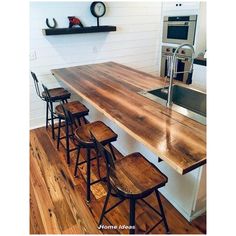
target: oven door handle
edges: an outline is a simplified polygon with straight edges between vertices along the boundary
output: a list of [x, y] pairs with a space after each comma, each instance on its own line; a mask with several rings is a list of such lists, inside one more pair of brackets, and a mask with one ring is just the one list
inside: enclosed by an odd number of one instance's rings
[[176, 59], [182, 61], [180, 62], [186, 63], [190, 61], [191, 59], [191, 57], [183, 57], [185, 58], [180, 57], [176, 57]]
[[[182, 61], [180, 62], [186, 63], [190, 61], [191, 59], [192, 58], [187, 56], [185, 57], [178, 57], [177, 55], [176, 59]], [[163, 54], [162, 57], [164, 57], [166, 60], [167, 56], [171, 56], [173, 55]]]
[[189, 22], [168, 22], [168, 26], [189, 26]]

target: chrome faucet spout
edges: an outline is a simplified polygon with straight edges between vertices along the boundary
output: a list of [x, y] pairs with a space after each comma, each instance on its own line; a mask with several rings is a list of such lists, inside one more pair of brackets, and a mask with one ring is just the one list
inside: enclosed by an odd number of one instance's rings
[[190, 70], [188, 71], [183, 71], [182, 73], [192, 73], [193, 69], [193, 64], [195, 53], [193, 46], [189, 44], [182, 44], [176, 48], [174, 52], [172, 61], [170, 70], [170, 74], [169, 85], [168, 92], [167, 107], [171, 107], [172, 103], [173, 87], [173, 78], [176, 72], [177, 73], [181, 73], [179, 72], [175, 71], [175, 67], [177, 56], [178, 51], [183, 47], [187, 47], [191, 49], [192, 52], [191, 57], [191, 63]]

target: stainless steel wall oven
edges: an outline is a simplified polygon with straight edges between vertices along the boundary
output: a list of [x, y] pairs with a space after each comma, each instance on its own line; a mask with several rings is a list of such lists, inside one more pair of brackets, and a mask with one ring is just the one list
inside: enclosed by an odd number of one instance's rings
[[188, 16], [164, 16], [163, 29], [163, 33], [162, 42], [165, 43], [169, 43], [178, 44], [187, 43], [192, 45], [194, 44], [195, 34], [196, 29], [197, 15], [192, 15]]

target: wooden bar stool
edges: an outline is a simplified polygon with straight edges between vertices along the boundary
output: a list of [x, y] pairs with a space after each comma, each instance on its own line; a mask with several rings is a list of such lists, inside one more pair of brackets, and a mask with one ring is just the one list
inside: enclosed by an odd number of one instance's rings
[[[41, 94], [39, 87], [39, 82], [35, 73], [33, 72], [31, 72], [32, 78], [33, 78], [36, 91], [37, 95], [45, 102], [46, 102], [46, 128], [48, 128], [49, 121], [51, 121], [52, 132], [52, 136], [54, 140], [55, 138], [54, 119], [58, 118], [54, 116], [53, 107], [53, 103], [62, 101], [63, 103], [67, 102], [67, 99], [69, 99], [71, 95], [71, 93], [61, 87], [50, 89], [48, 89], [48, 93], [50, 94], [50, 99], [48, 99], [48, 97], [45, 91], [44, 90]], [[49, 118], [49, 111], [51, 115], [51, 118]], [[50, 106], [51, 108], [51, 109], [49, 108]]]
[[[61, 104], [55, 107], [55, 112], [58, 117], [59, 121], [58, 127], [57, 146], [58, 151], [59, 149], [60, 140], [65, 139], [66, 139], [66, 146], [64, 147], [66, 151], [67, 160], [67, 164], [70, 165], [70, 152], [71, 152], [77, 149], [78, 148], [70, 148], [70, 143], [69, 141], [70, 137], [74, 138], [73, 125], [74, 124], [76, 128], [77, 126], [76, 122], [70, 120], [76, 120], [77, 120], [81, 127], [81, 123], [80, 119], [82, 118], [85, 124], [87, 124], [87, 119], [86, 121], [85, 116], [87, 116], [89, 112], [88, 108], [78, 101], [72, 101], [67, 103], [65, 103], [63, 107]], [[61, 121], [65, 119], [65, 136], [61, 137], [61, 127], [63, 127]], [[68, 110], [72, 116], [72, 117], [69, 121], [65, 116], [65, 110]]]
[[[112, 129], [105, 125], [102, 121], [97, 121], [78, 127], [74, 132], [72, 129], [73, 135], [73, 139], [74, 143], [77, 147], [77, 155], [75, 167], [74, 176], [77, 177], [78, 166], [86, 163], [87, 167], [86, 174], [86, 199], [87, 203], [90, 202], [90, 186], [102, 180], [100, 173], [99, 162], [99, 158], [102, 156], [98, 156], [95, 147], [93, 140], [91, 140], [90, 131], [91, 130], [99, 137], [99, 141], [104, 145], [109, 145], [109, 147], [111, 151], [113, 156], [115, 157], [112, 147], [111, 142], [113, 142], [117, 140], [117, 134], [112, 131]], [[91, 175], [90, 170], [90, 162], [96, 159], [97, 159], [97, 165], [99, 177], [99, 179], [91, 183], [90, 176]], [[62, 104], [63, 111], [66, 119], [66, 121], [72, 128], [75, 122], [73, 116], [70, 111], [65, 109], [66, 104]], [[80, 151], [82, 148], [86, 149], [86, 160], [84, 161], [79, 162], [79, 159]], [[91, 149], [95, 149], [96, 153], [96, 157], [91, 157]]]
[[[130, 208], [129, 223], [131, 227], [129, 232], [131, 234], [135, 234], [135, 205], [137, 200], [141, 200], [162, 218], [159, 222], [158, 222], [145, 233], [149, 233], [150, 232], [163, 221], [166, 232], [169, 233], [169, 230], [165, 215], [161, 201], [160, 196], [158, 189], [162, 187], [167, 183], [168, 179], [158, 168], [148, 161], [139, 153], [132, 153], [117, 161], [115, 161], [113, 157], [110, 153], [99, 140], [94, 132], [91, 129], [91, 135], [94, 141], [94, 144], [99, 153], [103, 156], [105, 156], [107, 169], [107, 178], [106, 176], [108, 191], [104, 205], [98, 225], [102, 225], [102, 220], [106, 213], [113, 209], [126, 199], [130, 200]], [[155, 192], [159, 206], [160, 212], [153, 207], [146, 201], [143, 199], [153, 193]], [[106, 209], [110, 195], [117, 197], [121, 200], [116, 203], [116, 204], [109, 209]]]
[[[112, 142], [116, 141], [118, 136], [117, 135], [113, 130], [100, 121], [97, 121], [90, 123], [76, 129], [75, 132], [75, 138], [77, 142], [77, 147], [78, 149], [76, 161], [74, 174], [75, 178], [77, 176], [77, 172], [79, 165], [83, 164], [86, 162], [87, 168], [87, 181], [86, 179], [87, 187], [87, 199], [86, 197], [87, 202], [90, 202], [90, 186], [102, 180], [101, 178], [99, 164], [99, 156], [97, 151], [94, 145], [94, 143], [91, 139], [90, 131], [92, 130], [97, 136], [100, 142], [104, 145], [108, 145], [112, 153], [113, 157], [115, 157], [113, 149], [111, 143]], [[95, 149], [97, 154], [96, 156], [97, 158], [97, 163], [98, 169], [99, 179], [91, 183], [90, 178], [90, 169], [91, 153], [91, 149]], [[86, 161], [84, 161], [80, 162], [79, 161], [79, 157], [81, 147], [86, 149]]]

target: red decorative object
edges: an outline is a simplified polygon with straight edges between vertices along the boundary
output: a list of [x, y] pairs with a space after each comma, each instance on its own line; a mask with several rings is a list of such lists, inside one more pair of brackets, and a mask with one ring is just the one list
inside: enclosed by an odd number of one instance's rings
[[84, 27], [80, 20], [81, 19], [79, 19], [74, 16], [68, 16], [69, 22], [69, 28], [71, 28], [76, 25], [78, 25], [83, 28]]

